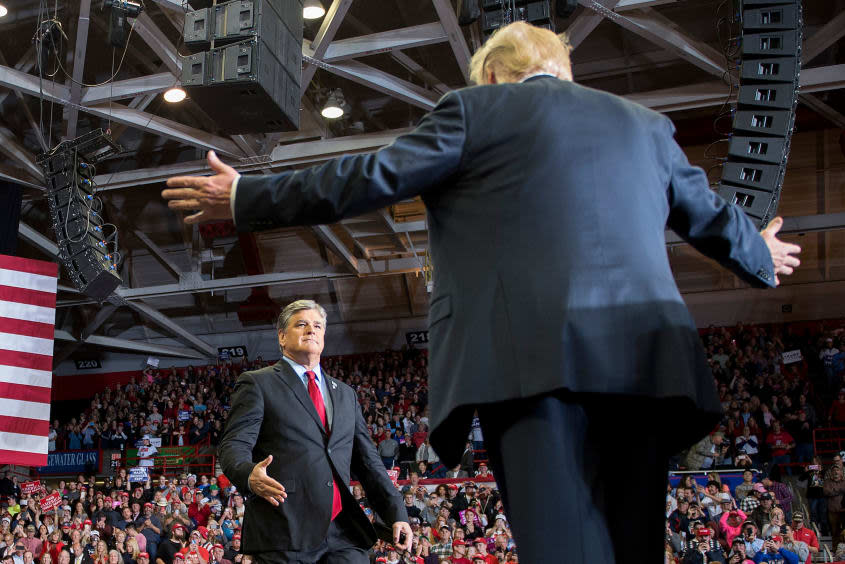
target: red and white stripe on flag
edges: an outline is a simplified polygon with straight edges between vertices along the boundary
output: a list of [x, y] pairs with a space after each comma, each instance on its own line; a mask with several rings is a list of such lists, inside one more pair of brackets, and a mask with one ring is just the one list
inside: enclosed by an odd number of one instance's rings
[[56, 263], [0, 255], [0, 464], [12, 464], [28, 466], [43, 466], [47, 464], [54, 332], [58, 267]]

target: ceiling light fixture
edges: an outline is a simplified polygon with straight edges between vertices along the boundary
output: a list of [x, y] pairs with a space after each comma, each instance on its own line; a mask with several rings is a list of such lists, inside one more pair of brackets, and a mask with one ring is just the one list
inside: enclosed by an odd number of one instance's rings
[[173, 103], [177, 103], [183, 101], [186, 97], [186, 91], [179, 87], [174, 87], [164, 92], [164, 98], [166, 102]]
[[325, 14], [325, 10], [320, 0], [305, 0], [303, 7], [303, 17], [306, 19], [317, 19], [323, 17]]
[[2, 4], [0, 4], [0, 17], [3, 17], [7, 15], [8, 14], [8, 10], [6, 6]]
[[322, 116], [328, 119], [336, 119], [342, 116], [345, 113], [343, 108], [344, 102], [343, 97], [339, 90], [335, 90], [330, 94], [326, 103], [321, 111]]

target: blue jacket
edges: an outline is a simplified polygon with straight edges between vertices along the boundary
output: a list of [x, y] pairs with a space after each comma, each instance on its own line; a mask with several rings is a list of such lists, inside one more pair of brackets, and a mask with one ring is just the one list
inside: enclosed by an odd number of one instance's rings
[[799, 564], [799, 560], [798, 555], [784, 548], [780, 548], [776, 554], [771, 554], [765, 551], [761, 551], [755, 554], [753, 559], [756, 564], [763, 562], [785, 562], [789, 564]]
[[477, 86], [448, 92], [416, 128], [374, 154], [342, 156], [310, 169], [239, 178], [234, 199], [234, 218], [238, 230], [258, 230], [298, 225], [328, 224], [419, 196], [426, 205], [434, 285], [429, 311], [431, 442], [447, 468], [459, 464], [477, 405], [532, 397], [561, 390], [584, 394], [608, 394], [669, 399], [661, 409], [666, 422], [683, 418], [686, 424], [666, 426], [665, 451], [677, 451], [712, 431], [722, 411], [700, 338], [674, 280], [666, 252], [665, 227], [757, 288], [774, 286], [774, 270], [768, 248], [747, 215], [711, 191], [704, 171], [691, 165], [673, 137], [675, 128], [667, 117], [623, 98], [548, 76], [537, 76], [520, 83]]

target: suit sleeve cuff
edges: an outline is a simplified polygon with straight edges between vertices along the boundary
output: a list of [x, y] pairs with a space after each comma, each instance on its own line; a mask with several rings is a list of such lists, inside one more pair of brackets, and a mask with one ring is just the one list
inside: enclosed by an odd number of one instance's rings
[[233, 180], [232, 185], [230, 196], [230, 211], [232, 216], [233, 224], [235, 221], [235, 203], [236, 193], [239, 181], [241, 177], [240, 175], [237, 175], [235, 179]]

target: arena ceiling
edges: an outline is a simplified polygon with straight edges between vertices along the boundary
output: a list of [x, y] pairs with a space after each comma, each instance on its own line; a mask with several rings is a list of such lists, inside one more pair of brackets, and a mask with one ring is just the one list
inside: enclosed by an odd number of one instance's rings
[[[336, 155], [374, 151], [411, 126], [447, 91], [467, 85], [466, 65], [481, 36], [479, 25], [459, 27], [454, 0], [325, 0], [327, 15], [305, 27], [301, 130], [284, 134], [226, 135], [190, 98], [179, 104], [164, 103], [161, 93], [177, 83], [185, 49], [180, 35], [186, 7], [182, 0], [146, 0], [144, 12], [134, 22], [124, 61], [107, 43], [108, 19], [98, 0], [10, 0], [8, 15], [0, 20], [0, 112], [0, 177], [25, 185], [20, 254], [38, 259], [56, 255], [36, 155], [62, 139], [107, 127], [127, 151], [98, 166], [98, 182], [108, 219], [118, 226], [125, 259], [122, 268], [124, 284], [112, 301], [100, 307], [73, 291], [65, 280], [60, 281], [56, 363], [87, 346], [190, 357], [217, 354], [201, 336], [264, 326], [261, 310], [296, 297], [313, 297], [327, 305], [331, 315], [345, 323], [426, 315], [428, 299], [424, 275], [427, 234], [424, 209], [420, 201], [410, 201], [335, 225], [272, 231], [240, 237], [224, 228], [213, 234], [184, 226], [158, 196], [164, 179], [174, 174], [205, 174], [204, 151], [214, 149], [241, 172], [266, 172], [306, 166]], [[570, 33], [576, 82], [624, 96], [671, 116], [691, 160], [709, 169], [705, 148], [719, 138], [713, 127], [714, 116], [729, 94], [717, 21], [730, 3], [717, 0], [584, 0], [571, 18], [555, 20], [557, 30]], [[845, 128], [845, 0], [808, 0], [804, 2], [805, 34], [798, 127], [780, 209], [789, 219], [785, 230], [802, 237], [805, 266], [786, 284], [815, 284], [845, 279], [843, 227], [845, 223], [845, 156], [840, 131]], [[683, 292], [711, 292], [742, 288], [741, 283], [669, 235], [667, 249]], [[41, 6], [57, 12], [66, 36], [60, 55], [64, 69], [51, 78], [37, 77], [32, 39]], [[341, 88], [350, 109], [344, 118], [330, 123], [318, 114], [329, 90]], [[155, 347], [144, 341], [163, 335], [176, 336], [186, 348]], [[252, 321], [237, 315], [246, 309], [257, 313]], [[78, 86], [105, 82], [119, 68], [112, 83], [99, 86]]]

